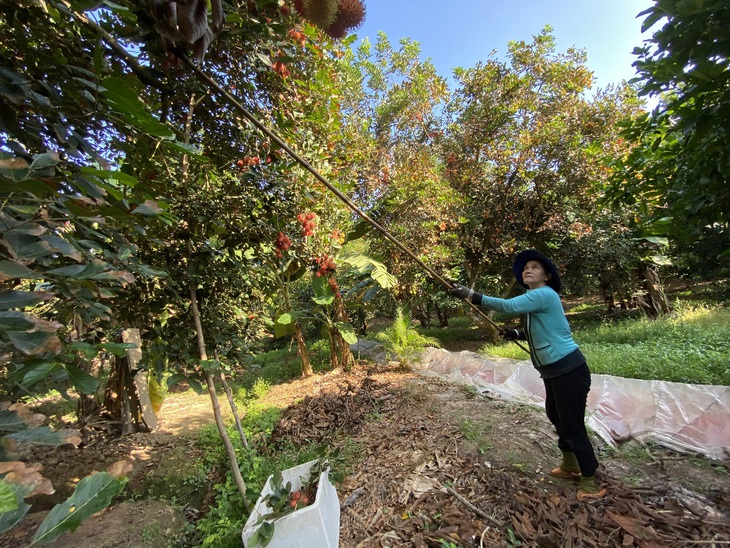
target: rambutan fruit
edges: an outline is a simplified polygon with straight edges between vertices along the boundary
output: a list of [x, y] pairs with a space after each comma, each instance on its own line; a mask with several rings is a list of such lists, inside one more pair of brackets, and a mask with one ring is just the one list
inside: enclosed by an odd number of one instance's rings
[[336, 18], [330, 26], [325, 28], [325, 33], [335, 39], [339, 39], [343, 38], [351, 31], [361, 26], [364, 21], [366, 14], [366, 9], [364, 3], [360, 0], [340, 0], [337, 11]]
[[293, 4], [296, 12], [301, 16], [305, 16], [305, 7], [304, 0], [293, 0]]
[[331, 25], [332, 25], [336, 18], [338, 9], [338, 4], [337, 0], [304, 0], [304, 7], [305, 17], [320, 28], [325, 29]]

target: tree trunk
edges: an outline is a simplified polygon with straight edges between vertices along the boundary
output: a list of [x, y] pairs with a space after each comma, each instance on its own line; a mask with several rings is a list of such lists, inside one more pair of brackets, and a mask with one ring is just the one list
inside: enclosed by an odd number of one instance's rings
[[[350, 371], [354, 362], [354, 358], [350, 350], [349, 345], [344, 339], [335, 325], [334, 332], [330, 338], [334, 346], [339, 362], [345, 371]], [[341, 295], [335, 291], [334, 308], [334, 321], [348, 323], [348, 319], [345, 307]]]
[[670, 310], [669, 302], [664, 291], [656, 269], [653, 265], [645, 265], [642, 270], [644, 281], [644, 290], [646, 291], [638, 296], [638, 303], [643, 312], [651, 318], [657, 318], [666, 315]]
[[[213, 379], [207, 367], [205, 373], [205, 378], [212, 405], [217, 428], [224, 445], [231, 467], [235, 482], [242, 496], [242, 501], [246, 511], [251, 512], [246, 496], [247, 489], [239, 468], [235, 451], [229, 437], [222, 417]], [[191, 281], [190, 293], [191, 301], [191, 307], [195, 326], [199, 350], [202, 361], [207, 361], [207, 355], [195, 287]], [[192, 118], [196, 103], [195, 94], [191, 94], [184, 135], [184, 141], [187, 145], [190, 140]], [[184, 153], [181, 164], [183, 181], [187, 182], [188, 168], [188, 156]], [[192, 251], [189, 239], [187, 243], [188, 258], [192, 257]]]
[[306, 344], [298, 320], [295, 324], [295, 330], [294, 337], [297, 344], [297, 352], [301, 362], [302, 370], [302, 376], [307, 377], [313, 375], [313, 371], [306, 346]]
[[616, 304], [613, 290], [610, 283], [605, 275], [602, 272], [599, 276], [599, 286], [602, 297], [605, 304], [609, 313], [613, 312], [616, 308]]
[[232, 392], [227, 382], [223, 371], [219, 371], [219, 376], [225, 392], [234, 417], [235, 425], [241, 439], [244, 448], [248, 449], [247, 439], [239, 417], [237, 407], [233, 398]]
[[445, 309], [441, 309], [438, 304], [434, 303], [434, 307], [437, 317], [439, 321], [439, 327], [444, 328], [448, 327], [448, 311]]
[[[246, 497], [247, 488], [241, 474], [234, 448], [231, 442], [222, 417], [213, 378], [209, 371], [205, 368], [205, 378], [214, 414], [216, 425], [220, 436], [224, 444], [225, 448], [231, 467], [235, 482], [242, 496], [243, 503], [247, 512], [251, 512]], [[191, 287], [190, 291], [191, 299], [191, 307], [196, 330], [198, 344], [201, 360], [207, 361], [207, 355], [202, 328], [202, 324], [198, 308], [195, 288]]]

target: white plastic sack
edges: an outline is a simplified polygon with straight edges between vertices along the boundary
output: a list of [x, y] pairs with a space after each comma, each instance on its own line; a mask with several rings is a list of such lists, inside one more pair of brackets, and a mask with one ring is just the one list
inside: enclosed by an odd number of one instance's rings
[[[614, 445], [616, 440], [634, 438], [654, 442], [678, 451], [701, 453], [716, 459], [730, 457], [730, 386], [693, 385], [661, 381], [649, 381], [601, 375], [592, 375], [592, 386], [588, 397], [587, 424], [607, 443]], [[544, 406], [545, 394], [542, 380], [530, 362], [499, 358], [485, 359], [472, 352], [453, 353], [439, 349], [429, 348], [424, 351], [422, 362], [415, 367], [419, 372], [440, 377], [448, 381], [471, 385], [484, 392], [511, 400]]]

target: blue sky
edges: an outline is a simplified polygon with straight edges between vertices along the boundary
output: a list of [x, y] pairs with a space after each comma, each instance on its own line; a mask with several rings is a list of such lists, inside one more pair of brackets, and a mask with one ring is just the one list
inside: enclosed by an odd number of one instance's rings
[[439, 74], [449, 80], [452, 87], [452, 69], [456, 67], [472, 68], [477, 62], [486, 60], [494, 49], [498, 57], [503, 60], [509, 41], [529, 41], [548, 24], [552, 26], [558, 51], [564, 51], [573, 46], [587, 50], [587, 66], [594, 74], [594, 89], [632, 78], [634, 74], [632, 49], [650, 37], [650, 32], [641, 35], [640, 29], [643, 17], [636, 19], [638, 14], [654, 4], [652, 0], [380, 0], [366, 0], [367, 15], [364, 25], [355, 32], [358, 36], [357, 46], [365, 36], [374, 44], [379, 30], [385, 31], [395, 48], [401, 38], [407, 37], [421, 43], [422, 59], [430, 58]]

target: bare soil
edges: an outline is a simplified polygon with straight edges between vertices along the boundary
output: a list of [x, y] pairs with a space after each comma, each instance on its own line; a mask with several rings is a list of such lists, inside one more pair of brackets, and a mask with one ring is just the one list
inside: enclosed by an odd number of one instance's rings
[[[336, 371], [275, 386], [264, 399], [286, 410], [274, 434], [271, 450], [279, 443], [322, 442], [359, 455], [357, 465], [347, 470], [344, 482], [336, 487], [341, 502], [340, 545], [345, 548], [366, 547], [519, 546], [601, 546], [673, 547], [730, 543], [730, 461], [718, 462], [628, 442], [616, 450], [594, 439], [602, 465], [599, 474], [609, 493], [605, 499], [587, 504], [575, 500], [576, 483], [552, 478], [547, 472], [560, 460], [553, 431], [541, 409], [487, 398], [467, 389], [389, 367], [361, 364], [351, 372]], [[43, 464], [43, 474], [52, 480], [58, 495], [34, 501], [29, 519], [0, 538], [0, 547], [25, 547], [52, 504], [66, 498], [80, 478], [123, 458], [133, 465], [129, 486], [133, 490], [178, 454], [195, 458], [190, 432], [214, 421], [208, 397], [187, 392], [170, 396], [161, 410], [159, 430], [122, 437], [91, 436], [77, 449], [33, 450], [32, 459]], [[178, 499], [174, 505], [161, 500], [131, 500], [113, 506], [82, 524], [76, 532], [64, 535], [51, 546], [137, 547], [174, 545], [187, 520], [194, 520], [205, 503]]]

